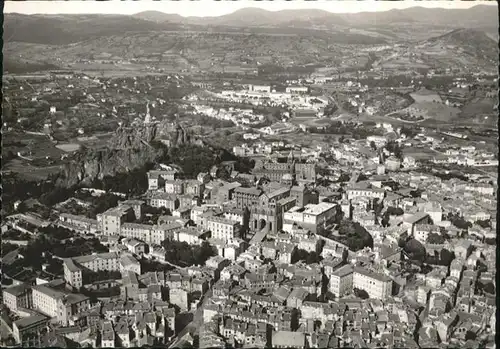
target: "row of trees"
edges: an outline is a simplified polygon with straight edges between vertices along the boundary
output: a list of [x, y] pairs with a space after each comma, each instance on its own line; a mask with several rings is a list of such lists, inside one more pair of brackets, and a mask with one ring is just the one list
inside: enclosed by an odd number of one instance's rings
[[400, 146], [400, 145], [393, 141], [389, 141], [385, 146], [386, 150], [394, 154], [395, 157], [401, 160], [403, 160], [403, 152], [401, 147]]
[[217, 255], [217, 250], [205, 241], [200, 246], [192, 246], [185, 242], [180, 242], [173, 240], [165, 240], [162, 244], [166, 251], [166, 260], [171, 263], [182, 267], [196, 265], [203, 265], [211, 257]]
[[305, 250], [302, 249], [298, 249], [293, 257], [294, 262], [300, 261], [304, 261], [307, 265], [312, 264], [319, 263], [322, 259], [322, 258], [317, 252], [313, 251], [309, 252]]
[[447, 220], [451, 222], [454, 226], [458, 228], [467, 231], [471, 226], [472, 228], [472, 223], [467, 221], [457, 213], [453, 214], [451, 212], [447, 214], [446, 219]]
[[107, 191], [118, 192], [133, 195], [142, 195], [148, 188], [147, 172], [153, 168], [155, 164], [148, 163], [143, 166], [127, 172], [118, 173], [113, 176], [105, 176], [102, 180], [94, 179], [91, 185], [94, 188]]
[[42, 227], [38, 228], [38, 232], [44, 235], [45, 236], [55, 240], [63, 240], [74, 237], [75, 233], [73, 231], [66, 228], [54, 225], [48, 225], [50, 226]]
[[358, 251], [366, 247], [373, 248], [373, 239], [371, 235], [367, 232], [365, 228], [358, 223], [348, 219], [343, 219], [339, 225], [339, 236], [332, 236], [332, 238], [349, 247], [350, 250], [354, 251]]
[[42, 256], [42, 252], [49, 252], [54, 255], [63, 258], [73, 257], [90, 254], [94, 252], [100, 253], [110, 251], [100, 243], [99, 239], [95, 238], [90, 239], [76, 238], [73, 240], [66, 240], [64, 243], [50, 236], [40, 235], [37, 238], [29, 242], [27, 246], [20, 248], [20, 251], [24, 257], [23, 265], [31, 267], [36, 270], [40, 270], [42, 264], [48, 261], [48, 257]]
[[200, 125], [205, 126], [211, 127], [214, 129], [218, 129], [235, 127], [236, 126], [233, 121], [229, 120], [221, 120], [211, 117], [209, 117], [205, 115], [199, 115], [201, 116], [197, 116], [197, 121]]
[[333, 121], [324, 128], [312, 127], [308, 128], [310, 133], [323, 134], [331, 134], [348, 135], [355, 139], [364, 139], [371, 135], [378, 134], [381, 132], [379, 130], [367, 124], [360, 125], [340, 122], [341, 121]]
[[415, 239], [410, 239], [403, 243], [403, 251], [408, 255], [410, 259], [420, 264], [426, 263], [434, 265], [440, 265], [449, 266], [455, 257], [454, 253], [446, 249], [442, 249], [439, 253], [435, 252], [433, 255], [429, 255], [426, 250], [426, 249], [420, 242]]

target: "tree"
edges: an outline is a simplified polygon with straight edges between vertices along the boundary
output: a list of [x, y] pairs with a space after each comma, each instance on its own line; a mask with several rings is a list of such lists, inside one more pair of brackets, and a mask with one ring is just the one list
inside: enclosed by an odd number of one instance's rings
[[382, 227], [387, 227], [389, 226], [390, 216], [387, 211], [383, 214], [382, 219], [380, 223]]
[[496, 246], [497, 242], [496, 244], [496, 239], [494, 238], [485, 238], [485, 241], [484, 241], [486, 244]]
[[491, 228], [491, 221], [489, 220], [479, 220], [474, 223], [485, 229], [490, 228]]
[[309, 252], [307, 257], [305, 261], [307, 265], [312, 264], [319, 263], [321, 259], [321, 258], [316, 252], [312, 251], [313, 252]]
[[471, 340], [475, 340], [477, 337], [476, 333], [475, 333], [471, 331], [467, 331], [465, 337], [465, 339], [466, 341]]
[[347, 219], [345, 219], [340, 222], [339, 227], [339, 238], [340, 242], [346, 245], [353, 251], [357, 251], [367, 247], [373, 248], [373, 239], [371, 235], [358, 223]]
[[383, 208], [383, 203], [378, 200], [380, 199], [376, 198], [375, 198], [372, 205], [376, 216], [378, 217], [380, 214]]
[[390, 206], [389, 206], [386, 211], [389, 215], [394, 215], [399, 216], [404, 214], [404, 213], [403, 209]]
[[94, 206], [92, 210], [91, 215], [93, 218], [98, 214], [102, 213], [113, 207], [117, 206], [120, 199], [122, 199], [118, 196], [113, 194], [107, 193], [105, 194], [100, 196], [98, 200], [96, 205]]
[[74, 188], [55, 187], [54, 189], [42, 195], [39, 200], [43, 204], [47, 206], [53, 206], [58, 203], [62, 202], [68, 199], [74, 194], [75, 190], [75, 188]]
[[346, 182], [350, 180], [350, 176], [346, 173], [342, 173], [337, 181], [336, 181], [337, 183]]
[[204, 265], [207, 260], [211, 257], [217, 255], [217, 250], [211, 245], [206, 241], [204, 241], [199, 249], [199, 251], [196, 251], [195, 258], [196, 264], [199, 265]]
[[442, 235], [435, 233], [430, 233], [427, 239], [427, 242], [431, 244], [443, 244], [445, 241], [444, 237]]
[[403, 134], [407, 136], [405, 137], [412, 138], [414, 137], [418, 134], [413, 130], [405, 126], [404, 125], [401, 129], [400, 134]]
[[55, 239], [58, 240], [64, 240], [75, 236], [74, 232], [66, 228], [58, 226], [52, 225], [48, 225], [50, 226], [42, 227], [38, 228], [39, 232], [45, 235]]
[[455, 257], [454, 253], [446, 249], [442, 249], [440, 252], [440, 261], [442, 265], [449, 266], [451, 263], [455, 258]]
[[419, 198], [422, 193], [423, 192], [419, 189], [414, 190], [410, 191], [410, 194], [412, 198]]
[[3, 257], [8, 254], [8, 253], [13, 251], [17, 249], [17, 246], [13, 244], [9, 243], [2, 243], [1, 246], [1, 256]]
[[[334, 218], [334, 222], [337, 224], [341, 224], [340, 223], [344, 217], [344, 213], [340, 207], [340, 206], [337, 205], [335, 209], [336, 210]], [[349, 217], [349, 214], [348, 215]]]
[[495, 294], [495, 288], [494, 284], [490, 281], [485, 284], [484, 284], [480, 281], [477, 282], [477, 287], [478, 291], [487, 293], [493, 295]]
[[404, 247], [404, 251], [413, 259], [422, 262], [424, 261], [426, 256], [426, 252], [425, 248], [420, 242], [415, 239], [412, 239], [408, 240]]
[[353, 290], [354, 294], [357, 298], [366, 299], [370, 298], [369, 297], [369, 293], [368, 295], [367, 291], [358, 288], [354, 288]]
[[3, 278], [2, 276], [1, 284], [7, 286], [11, 285], [13, 284], [13, 280], [10, 278], [8, 278], [4, 276]]
[[371, 149], [375, 151], [377, 150], [377, 147], [374, 141], [371, 141], [370, 144]]
[[458, 228], [464, 230], [468, 230], [468, 228], [472, 227], [472, 223], [468, 222], [457, 214], [452, 215], [451, 213], [448, 217], [452, 224]]

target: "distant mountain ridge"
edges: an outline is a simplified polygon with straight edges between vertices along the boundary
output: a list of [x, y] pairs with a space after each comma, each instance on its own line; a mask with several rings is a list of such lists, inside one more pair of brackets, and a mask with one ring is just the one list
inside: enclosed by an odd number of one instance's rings
[[453, 10], [438, 8], [414, 7], [402, 10], [393, 10], [382, 12], [368, 12], [341, 14], [315, 9], [305, 10], [285, 10], [273, 12], [257, 8], [245, 8], [226, 15], [215, 17], [183, 17], [177, 14], [170, 14], [154, 11], [148, 11], [130, 15], [77, 14], [31, 15], [8, 13], [4, 15], [4, 42], [21, 42], [51, 45], [65, 45], [87, 40], [135, 32], [190, 31], [206, 31], [208, 26], [211, 32], [241, 31], [249, 33], [262, 34], [312, 36], [324, 38], [335, 37], [339, 43], [367, 44], [383, 44], [387, 37], [397, 40], [403, 38], [403, 27], [407, 34], [418, 31], [426, 31], [425, 28], [438, 27], [441, 33], [459, 28], [472, 28], [494, 33], [498, 31], [497, 6], [478, 5], [465, 10]]
[[415, 23], [441, 25], [456, 27], [498, 27], [498, 7], [487, 5], [477, 5], [468, 9], [453, 9], [435, 8], [413, 7], [401, 10], [395, 9], [387, 11], [377, 12], [343, 13], [332, 13], [327, 11], [314, 9], [306, 10], [295, 10], [269, 11], [258, 8], [244, 8], [229, 14], [215, 17], [185, 17], [154, 11], [148, 11], [132, 15], [137, 18], [159, 22], [167, 21], [184, 24], [240, 26], [244, 27], [253, 26], [281, 26], [296, 22], [300, 22], [309, 25], [319, 19], [323, 22], [339, 25], [361, 26], [386, 25], [402, 23]]

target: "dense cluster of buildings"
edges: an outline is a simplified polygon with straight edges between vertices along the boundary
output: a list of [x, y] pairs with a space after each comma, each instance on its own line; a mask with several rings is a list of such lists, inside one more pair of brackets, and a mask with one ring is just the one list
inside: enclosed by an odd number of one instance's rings
[[[495, 188], [488, 183], [445, 180], [413, 171], [399, 171], [373, 175], [361, 180], [355, 174], [340, 193], [326, 193], [316, 182], [316, 165], [300, 163], [291, 154], [282, 162], [258, 162], [252, 172], [253, 188], [200, 173], [195, 180], [180, 179], [176, 171], [163, 169], [149, 171], [146, 199], [127, 200], [92, 219], [62, 213], [58, 223], [83, 234], [95, 233], [111, 252], [63, 259], [63, 280], [43, 281], [33, 286], [23, 284], [3, 290], [3, 302], [11, 311], [22, 316], [13, 325], [14, 340], [27, 345], [47, 331], [52, 334], [49, 322], [56, 323], [56, 334], [84, 345], [111, 347], [193, 342], [193, 337], [187, 332], [176, 332], [174, 323], [184, 312], [193, 311], [198, 328], [200, 347], [249, 345], [255, 347], [345, 347], [400, 346], [411, 347], [488, 342], [494, 333], [495, 309], [494, 296], [477, 288], [491, 282], [495, 271], [495, 249], [486, 242], [494, 239], [496, 222], [494, 216]], [[206, 240], [218, 253], [199, 266], [178, 267], [168, 272], [142, 272], [142, 259], [169, 264], [161, 243], [173, 240], [197, 246]], [[450, 265], [439, 261], [429, 262], [430, 273], [412, 264], [409, 249], [400, 247], [401, 241], [415, 240], [423, 246], [427, 255], [442, 254], [442, 249], [454, 253]], [[373, 245], [356, 247], [342, 236], [338, 215], [362, 226], [371, 237]], [[159, 217], [157, 225], [137, 223], [145, 214], [147, 205], [170, 209], [170, 214]], [[82, 291], [118, 287], [119, 292], [108, 300], [95, 303]], [[382, 214], [374, 212], [379, 203], [387, 213], [388, 222], [380, 225]], [[456, 227], [455, 216], [471, 223], [468, 227]], [[422, 191], [418, 198], [409, 193], [416, 190]], [[399, 189], [393, 191], [391, 183], [399, 183]], [[165, 194], [164, 202], [157, 198]], [[418, 340], [412, 335], [419, 332]]]
[[[139, 197], [125, 200], [92, 218], [62, 212], [53, 224], [72, 230], [80, 236], [95, 236], [110, 251], [62, 259], [62, 274], [52, 281], [38, 279], [35, 285], [18, 283], [3, 290], [3, 303], [14, 316], [12, 333], [17, 345], [41, 346], [44, 338], [50, 335], [84, 346], [101, 347], [159, 345], [181, 346], [197, 341], [200, 348], [231, 346], [288, 348], [357, 347], [432, 347], [447, 345], [474, 347], [491, 345], [495, 330], [495, 302], [496, 180], [484, 174], [468, 173], [467, 180], [433, 175], [415, 156], [398, 154], [388, 144], [408, 147], [429, 147], [446, 157], [446, 162], [437, 155], [428, 163], [473, 166], [495, 163], [494, 156], [470, 146], [454, 147], [423, 131], [412, 138], [387, 123], [376, 124], [379, 133], [341, 143], [302, 147], [275, 140], [267, 142], [266, 136], [289, 132], [293, 127], [283, 121], [242, 137], [247, 141], [259, 141], [233, 148], [235, 155], [245, 156], [263, 153], [250, 173], [239, 173], [229, 164], [223, 164], [193, 178], [185, 178], [176, 167], [163, 165], [147, 173], [148, 191]], [[294, 113], [300, 113], [312, 99], [303, 87], [288, 87], [286, 92], [275, 93], [269, 86], [253, 85], [243, 92], [224, 92], [222, 97], [241, 102], [246, 98], [273, 96], [296, 106]], [[185, 265], [173, 259], [167, 247], [175, 241], [194, 250], [211, 245], [215, 254], [200, 265]], [[36, 226], [45, 226], [26, 213], [9, 217], [11, 227], [36, 236]], [[260, 122], [259, 118], [230, 110], [217, 113], [216, 117], [245, 123]], [[194, 318], [185, 331], [175, 326], [190, 311]], [[153, 262], [170, 270], [146, 271]], [[215, 110], [197, 105], [197, 112], [209, 114]], [[91, 295], [109, 290], [112, 296], [96, 298]]]

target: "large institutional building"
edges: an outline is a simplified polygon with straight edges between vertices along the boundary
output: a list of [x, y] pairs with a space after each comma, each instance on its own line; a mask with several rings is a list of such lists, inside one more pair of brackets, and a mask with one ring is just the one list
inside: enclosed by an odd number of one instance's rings
[[316, 179], [316, 165], [312, 164], [296, 163], [296, 162], [291, 151], [286, 163], [268, 162], [257, 161], [252, 172], [257, 178], [266, 178], [272, 181], [280, 182], [286, 184], [294, 182], [292, 181], [307, 183], [314, 183]]
[[329, 285], [329, 291], [333, 293], [336, 297], [342, 297], [353, 292], [354, 287], [355, 288], [366, 291], [370, 298], [384, 300], [391, 296], [392, 292], [392, 280], [387, 276], [383, 274], [373, 272], [361, 267], [354, 267], [348, 264], [337, 269], [330, 274]]
[[90, 301], [88, 297], [78, 294], [71, 293], [49, 286], [51, 285], [41, 284], [33, 287], [32, 295], [33, 299], [33, 308], [53, 318], [56, 318], [62, 325], [67, 326], [72, 316], [80, 313], [90, 308]]
[[85, 275], [92, 272], [107, 271], [118, 271], [123, 272], [128, 270], [139, 271], [140, 275], [140, 266], [139, 262], [127, 254], [123, 254], [122, 256], [115, 252], [95, 254], [64, 259], [63, 267], [65, 280], [68, 284], [77, 289], [81, 288], [85, 284], [84, 279]]

